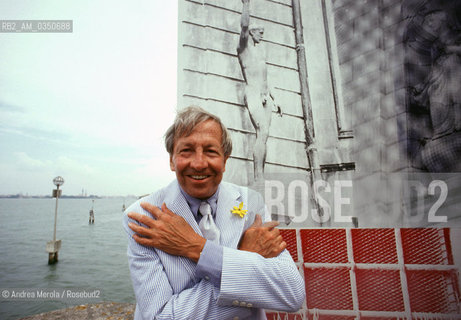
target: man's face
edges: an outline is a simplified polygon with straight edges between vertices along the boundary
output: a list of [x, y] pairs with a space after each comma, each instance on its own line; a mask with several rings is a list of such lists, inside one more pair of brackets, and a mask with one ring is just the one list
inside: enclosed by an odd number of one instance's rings
[[264, 29], [262, 28], [255, 28], [250, 30], [250, 35], [252, 36], [253, 40], [255, 43], [259, 43], [263, 38], [264, 33]]
[[225, 156], [222, 148], [221, 139], [222, 132], [219, 124], [212, 120], [208, 120], [196, 126], [189, 136], [177, 137], [174, 144], [173, 153], [170, 157], [170, 167], [172, 171], [175, 171], [178, 182], [184, 191], [191, 196], [200, 199], [205, 199], [213, 195], [216, 191], [222, 179], [228, 157]]

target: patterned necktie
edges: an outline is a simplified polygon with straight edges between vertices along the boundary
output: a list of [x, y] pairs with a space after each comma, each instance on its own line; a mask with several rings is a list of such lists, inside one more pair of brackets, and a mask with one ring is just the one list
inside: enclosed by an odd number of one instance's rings
[[199, 210], [203, 217], [200, 221], [199, 227], [202, 232], [203, 236], [207, 239], [214, 242], [219, 243], [220, 239], [220, 232], [213, 219], [211, 211], [211, 207], [209, 203], [205, 201], [202, 201]]

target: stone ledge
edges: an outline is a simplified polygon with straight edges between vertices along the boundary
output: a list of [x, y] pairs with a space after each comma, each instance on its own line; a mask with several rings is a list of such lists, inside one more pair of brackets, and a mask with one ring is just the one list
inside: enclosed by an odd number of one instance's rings
[[126, 303], [102, 302], [103, 303], [80, 305], [64, 309], [61, 309], [22, 318], [21, 320], [59, 320], [63, 319], [72, 320], [88, 319], [89, 320], [132, 320], [134, 315], [135, 304]]

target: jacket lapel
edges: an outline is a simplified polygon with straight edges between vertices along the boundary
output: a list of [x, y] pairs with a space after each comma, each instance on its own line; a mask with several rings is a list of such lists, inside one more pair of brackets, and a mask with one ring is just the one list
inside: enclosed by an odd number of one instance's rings
[[[221, 183], [218, 197], [216, 217], [215, 221], [217, 226], [221, 232], [221, 237], [220, 244], [227, 247], [233, 248], [237, 248], [247, 216], [241, 217], [231, 213], [234, 206], [238, 206], [242, 200], [242, 196], [237, 188], [225, 183]], [[243, 209], [247, 209], [245, 203]]]
[[180, 191], [179, 186], [175, 179], [168, 187], [166, 191], [165, 203], [170, 210], [176, 214], [184, 218], [189, 225], [193, 228], [195, 232], [201, 235], [202, 234], [197, 223], [193, 214], [191, 211], [189, 206], [186, 200]]
[[[189, 225], [193, 228], [196, 233], [202, 235], [194, 216], [186, 200], [182, 194], [179, 188], [178, 182], [175, 180], [168, 186], [166, 190], [165, 203], [168, 208], [174, 213], [184, 218]], [[197, 281], [195, 274], [196, 264], [191, 260], [187, 258], [183, 257], [178, 257], [195, 282]]]
[[[227, 247], [233, 248], [237, 248], [245, 223], [249, 215], [246, 215], [242, 218], [231, 213], [234, 206], [238, 207], [243, 198], [242, 194], [236, 188], [229, 184], [221, 183], [218, 197], [216, 217], [215, 222], [221, 233], [221, 237], [220, 244]], [[175, 179], [165, 190], [166, 194], [164, 200], [165, 203], [170, 210], [176, 214], [183, 217], [196, 233], [202, 235], [194, 216], [186, 200], [179, 189], [178, 183]], [[195, 275], [196, 264], [188, 258], [182, 257], [178, 257], [194, 281], [197, 282]], [[245, 204], [244, 202], [244, 209], [248, 209]]]

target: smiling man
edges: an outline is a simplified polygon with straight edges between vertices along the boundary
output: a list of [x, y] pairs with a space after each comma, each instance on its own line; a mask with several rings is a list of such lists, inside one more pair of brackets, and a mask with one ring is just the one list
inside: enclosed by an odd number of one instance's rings
[[[176, 139], [176, 143], [168, 141], [171, 144], [167, 146], [170, 156], [170, 166], [171, 170], [176, 172], [178, 181], [184, 192], [193, 197], [200, 199], [206, 199], [215, 194], [222, 179], [223, 173], [225, 169], [225, 165], [230, 153], [232, 144], [228, 141], [226, 147], [221, 145], [222, 135], [222, 130], [220, 124], [213, 120], [210, 120], [197, 124], [194, 130], [190, 127], [191, 132], [178, 133], [179, 137]], [[172, 132], [166, 136], [173, 136]], [[225, 140], [229, 139], [226, 134]]]
[[263, 308], [293, 312], [300, 308], [305, 298], [304, 283], [277, 228], [277, 223], [269, 221], [270, 214], [266, 209], [262, 196], [252, 190], [222, 181], [226, 163], [232, 151], [232, 143], [228, 132], [219, 118], [198, 107], [189, 107], [178, 113], [174, 123], [165, 134], [165, 146], [170, 155], [170, 167], [176, 174], [176, 180], [166, 187], [140, 200], [128, 208], [124, 220], [124, 227], [129, 236], [128, 255], [130, 270], [137, 302], [135, 319], [266, 319]]

